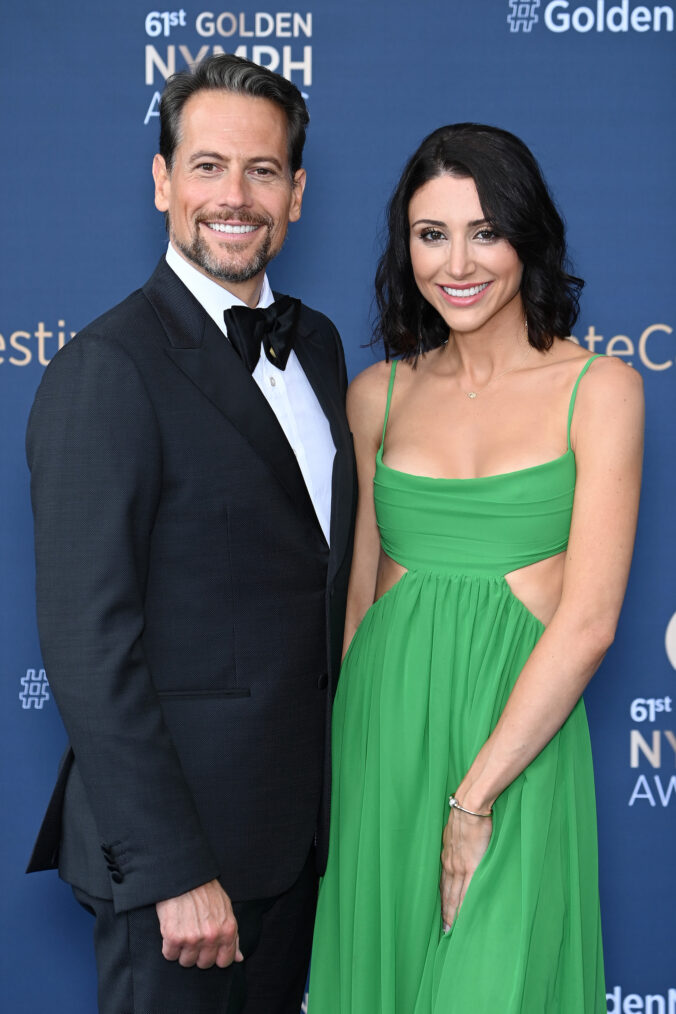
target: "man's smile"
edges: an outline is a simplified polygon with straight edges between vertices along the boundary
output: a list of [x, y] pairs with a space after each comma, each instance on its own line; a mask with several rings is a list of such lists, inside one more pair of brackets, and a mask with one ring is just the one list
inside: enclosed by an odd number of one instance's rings
[[217, 222], [206, 222], [205, 224], [213, 231], [233, 235], [237, 235], [251, 233], [260, 228], [260, 224], [240, 224]]

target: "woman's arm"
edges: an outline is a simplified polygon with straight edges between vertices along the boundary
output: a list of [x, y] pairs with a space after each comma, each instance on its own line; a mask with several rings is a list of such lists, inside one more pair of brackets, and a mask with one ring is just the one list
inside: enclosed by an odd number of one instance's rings
[[[603, 360], [591, 367], [589, 377], [579, 388], [572, 435], [578, 473], [560, 604], [518, 678], [497, 725], [458, 786], [456, 795], [462, 806], [479, 813], [487, 813], [498, 796], [542, 750], [566, 720], [612, 642], [627, 583], [637, 519], [643, 440], [643, 388], [640, 376], [618, 360]], [[490, 821], [452, 810], [444, 834], [442, 901], [444, 920], [450, 926], [490, 836]]]
[[374, 601], [380, 550], [380, 543], [373, 498], [373, 482], [377, 451], [381, 441], [389, 375], [389, 364], [379, 362], [358, 375], [349, 386], [347, 396], [347, 414], [354, 441], [358, 481], [358, 497], [353, 556], [348, 588], [343, 655], [346, 651], [364, 615]]

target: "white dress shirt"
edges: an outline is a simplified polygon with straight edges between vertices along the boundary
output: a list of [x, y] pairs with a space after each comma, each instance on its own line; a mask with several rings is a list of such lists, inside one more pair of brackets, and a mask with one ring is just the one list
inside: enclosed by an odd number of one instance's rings
[[[272, 409], [296, 457], [326, 541], [329, 542], [330, 526], [332, 473], [335, 449], [328, 422], [294, 351], [290, 353], [285, 370], [280, 370], [266, 358], [261, 344], [261, 354], [252, 376]], [[182, 257], [170, 243], [166, 255], [167, 263], [212, 318], [223, 334], [227, 336], [223, 312], [234, 305], [247, 305], [228, 290], [204, 274]], [[261, 309], [275, 302], [266, 274], [265, 275], [258, 304]]]

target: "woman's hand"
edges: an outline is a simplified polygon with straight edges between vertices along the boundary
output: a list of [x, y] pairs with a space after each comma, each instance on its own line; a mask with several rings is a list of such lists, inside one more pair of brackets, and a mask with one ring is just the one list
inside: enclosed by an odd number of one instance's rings
[[443, 833], [442, 870], [440, 885], [442, 919], [444, 931], [448, 930], [454, 922], [472, 877], [480, 861], [487, 850], [492, 831], [492, 818], [473, 816], [452, 808]]

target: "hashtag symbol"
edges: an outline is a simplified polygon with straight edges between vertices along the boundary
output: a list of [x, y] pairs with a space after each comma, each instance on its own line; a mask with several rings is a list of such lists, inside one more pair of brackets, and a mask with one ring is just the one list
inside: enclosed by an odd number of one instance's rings
[[20, 682], [24, 688], [19, 694], [19, 698], [22, 704], [22, 709], [27, 710], [33, 708], [37, 710], [41, 710], [46, 702], [50, 700], [49, 686], [44, 668], [37, 671], [35, 669], [28, 669], [25, 676], [21, 677]]
[[526, 32], [530, 32], [533, 26], [538, 20], [538, 16], [536, 12], [540, 5], [540, 0], [534, 0], [534, 2], [519, 2], [519, 0], [509, 0], [509, 5], [512, 12], [506, 17], [512, 33], [520, 31]]

